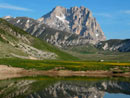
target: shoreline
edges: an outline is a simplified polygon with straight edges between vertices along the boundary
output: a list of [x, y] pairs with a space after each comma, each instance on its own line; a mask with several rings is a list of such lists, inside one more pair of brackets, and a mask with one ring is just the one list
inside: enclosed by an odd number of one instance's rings
[[62, 77], [69, 76], [81, 76], [96, 77], [130, 77], [130, 72], [122, 73], [114, 73], [111, 71], [105, 71], [101, 70], [95, 71], [79, 71], [63, 70], [57, 70], [59, 71], [55, 70], [48, 70], [46, 71], [42, 70], [44, 71], [40, 70], [41, 71], [35, 70], [28, 70], [21, 68], [11, 67], [4, 65], [0, 65], [0, 80], [8, 79], [12, 78], [16, 78], [20, 77], [29, 76], [39, 75], [48, 76], [62, 76], [60, 77], [64, 76]]

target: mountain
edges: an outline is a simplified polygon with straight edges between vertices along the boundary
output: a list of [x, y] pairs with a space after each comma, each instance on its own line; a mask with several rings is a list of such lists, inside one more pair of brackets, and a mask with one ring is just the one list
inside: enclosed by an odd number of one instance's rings
[[111, 39], [113, 40], [102, 41], [97, 44], [97, 48], [105, 50], [113, 51], [126, 52], [130, 52], [130, 39], [121, 40], [119, 39]]
[[19, 28], [14, 26], [6, 21], [2, 19], [0, 19], [0, 55], [1, 53], [0, 58], [7, 58], [14, 57], [26, 59], [65, 59], [63, 60], [72, 59], [76, 59], [76, 58], [70, 55], [65, 52], [62, 51], [51, 45], [50, 45], [44, 41], [40, 40], [39, 39], [32, 36], [26, 32]]
[[66, 31], [79, 35], [85, 37], [89, 39], [95, 40], [95, 42], [98, 41], [105, 40], [105, 38], [104, 34], [96, 20], [92, 15], [92, 13], [89, 9], [82, 6], [80, 8], [78, 7], [72, 7], [69, 9], [63, 8], [65, 7], [58, 6], [55, 8], [50, 12], [39, 19], [37, 20], [40, 22], [42, 22], [48, 25], [53, 28], [55, 28], [59, 30]]
[[5, 19], [12, 24], [26, 31], [32, 35], [44, 40], [50, 43], [59, 47], [73, 46], [76, 45], [82, 45], [90, 43], [95, 44], [99, 42], [100, 41], [104, 41], [105, 39], [105, 38], [104, 34], [99, 25], [96, 21], [96, 19], [92, 16], [92, 12], [88, 9], [84, 7], [79, 7], [81, 8], [75, 7], [71, 7], [73, 8], [68, 9], [58, 6], [55, 8], [50, 12], [37, 20], [31, 18], [23, 17], [18, 17], [14, 18], [9, 16], [4, 17], [4, 19]]
[[[73, 47], [82, 46], [89, 46], [93, 46], [88, 44], [93, 44], [94, 46], [94, 48], [93, 47], [95, 54], [97, 50], [98, 49], [105, 50], [114, 51], [124, 52], [128, 52], [130, 51], [130, 47], [129, 40], [107, 40], [106, 42], [105, 37], [103, 31], [102, 31], [100, 26], [97, 22], [95, 18], [92, 16], [92, 12], [87, 8], [83, 7], [72, 7], [69, 9], [59, 6], [58, 6], [51, 11], [37, 20], [31, 18], [25, 17], [16, 17], [16, 18], [8, 16], [4, 17], [4, 19], [5, 19], [12, 24], [20, 28], [34, 36], [46, 41], [47, 42], [58, 47], [66, 48], [66, 49], [71, 46]], [[84, 50], [83, 49], [83, 53], [81, 48], [80, 50], [83, 54]], [[86, 53], [90, 51], [87, 50], [85, 50]], [[97, 49], [94, 49], [95, 48], [97, 48]], [[91, 49], [89, 49], [90, 50], [91, 52]]]

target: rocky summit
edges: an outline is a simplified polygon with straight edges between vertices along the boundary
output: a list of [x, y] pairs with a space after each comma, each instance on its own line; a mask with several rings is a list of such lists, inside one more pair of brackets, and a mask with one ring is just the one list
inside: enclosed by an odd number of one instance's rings
[[104, 41], [105, 39], [104, 33], [94, 17], [93, 18], [92, 13], [88, 8], [82, 7], [73, 7], [69, 9], [59, 6], [57, 6], [57, 7], [47, 14], [36, 20], [31, 18], [23, 17], [18, 17], [14, 18], [8, 16], [3, 18], [7, 20], [7, 21], [20, 28], [26, 31], [32, 35], [44, 40], [50, 43], [59, 47], [64, 47], [69, 46], [80, 45], [89, 44], [87, 43], [95, 44], [99, 42], [100, 41]]
[[55, 28], [59, 30], [70, 32], [78, 35], [83, 36], [89, 39], [91, 39], [97, 41], [101, 41], [105, 40], [105, 37], [103, 32], [100, 26], [97, 22], [95, 18], [92, 16], [92, 12], [89, 9], [82, 6], [80, 8], [78, 7], [72, 7], [69, 9], [63, 8], [65, 7], [58, 6], [55, 8], [50, 12], [39, 19], [37, 20], [48, 25], [52, 28]]

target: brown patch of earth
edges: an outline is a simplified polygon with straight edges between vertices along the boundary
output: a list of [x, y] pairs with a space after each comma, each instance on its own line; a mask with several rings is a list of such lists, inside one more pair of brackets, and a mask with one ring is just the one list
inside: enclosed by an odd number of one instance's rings
[[105, 77], [118, 76], [116, 77], [120, 76], [125, 77], [130, 77], [130, 72], [124, 73], [120, 73], [116, 72], [118, 73], [114, 73], [111, 71], [105, 71], [101, 70], [97, 71], [78, 71], [62, 70], [50, 70], [46, 71], [30, 70], [26, 70], [22, 68], [9, 67], [9, 66], [4, 65], [0, 65], [0, 80], [4, 79], [13, 78], [19, 77], [30, 76], [38, 75], [53, 76], [86, 76], [101, 77]]

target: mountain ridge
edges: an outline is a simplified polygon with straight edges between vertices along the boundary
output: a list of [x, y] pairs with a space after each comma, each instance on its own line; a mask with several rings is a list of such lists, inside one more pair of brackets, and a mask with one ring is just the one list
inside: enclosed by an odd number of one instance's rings
[[123, 39], [125, 40], [117, 39], [109, 39], [111, 40], [103, 41], [102, 41], [97, 44], [97, 48], [99, 48], [105, 50], [113, 51], [126, 52], [130, 52], [130, 39]]
[[[101, 41], [105, 40], [105, 37], [103, 32], [93, 16], [89, 14], [90, 12], [87, 8], [81, 7], [82, 8], [77, 8], [78, 10], [83, 9], [84, 9], [85, 13], [82, 11], [82, 15], [83, 13], [84, 15], [81, 16], [81, 19], [77, 20], [73, 19], [73, 17], [79, 17], [79, 16], [76, 14], [80, 12], [75, 11], [77, 7], [72, 7], [71, 9], [71, 13], [69, 12], [65, 12], [67, 9], [59, 6], [55, 8], [52, 11], [45, 15], [43, 16], [47, 18], [46, 20], [50, 19], [52, 18], [52, 22], [48, 23], [43, 22], [44, 19], [41, 18], [37, 20], [31, 18], [23, 17], [15, 17], [17, 18], [9, 17], [4, 17], [4, 19], [5, 19], [12, 24], [24, 30], [32, 35], [33, 35], [46, 41], [52, 44], [53, 45], [60, 47], [64, 47], [68, 46], [88, 44], [88, 43], [95, 44], [99, 42], [101, 39]], [[78, 33], [73, 32], [75, 28], [75, 31], [76, 30], [78, 23], [77, 21], [80, 21], [80, 24], [82, 27], [83, 28], [81, 33]], [[70, 16], [61, 17], [55, 14], [59, 13], [60, 16], [59, 8], [61, 11], [62, 9], [64, 13], [72, 14]], [[65, 30], [61, 29], [63, 26], [64, 28], [65, 26], [64, 22], [68, 24], [69, 23], [73, 23], [70, 27], [70, 24], [66, 26], [70, 28], [65, 28]], [[61, 27], [61, 28], [56, 28], [51, 26], [51, 23], [52, 25], [55, 20], [57, 24], [55, 25], [60, 27]], [[72, 27], [75, 23], [76, 23], [75, 27], [74, 27]], [[67, 19], [69, 18], [71, 20], [66, 20], [67, 17]], [[55, 16], [56, 17], [51, 17], [51, 16]], [[73, 9], [74, 11], [73, 13], [72, 13]], [[78, 31], [80, 32], [82, 30]], [[54, 14], [53, 12], [54, 10]], [[88, 17], [87, 15], [88, 13]], [[91, 26], [92, 24], [92, 28]], [[57, 25], [58, 24], [60, 25]], [[71, 29], [73, 30], [70, 30]], [[87, 33], [84, 33], [85, 32]]]

